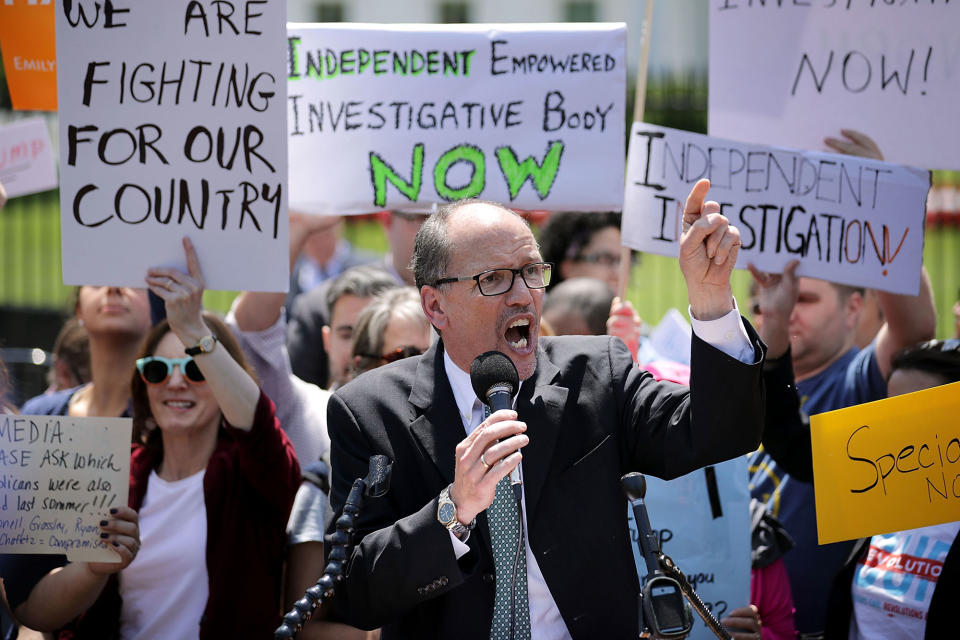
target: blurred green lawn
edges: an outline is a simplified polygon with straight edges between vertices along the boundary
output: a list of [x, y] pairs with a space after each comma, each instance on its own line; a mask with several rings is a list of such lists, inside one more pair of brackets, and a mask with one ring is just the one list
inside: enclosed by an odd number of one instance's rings
[[[0, 213], [0, 306], [66, 310], [72, 289], [63, 285], [61, 277], [59, 207], [57, 190], [12, 200]], [[675, 259], [644, 254], [634, 269], [627, 295], [646, 322], [655, 325], [667, 310], [673, 307], [686, 314], [687, 303], [685, 286]], [[953, 336], [952, 305], [960, 293], [960, 227], [954, 226], [927, 230], [924, 260], [933, 281], [939, 318], [938, 337]], [[378, 221], [365, 219], [347, 221], [345, 236], [356, 246], [380, 252], [386, 252], [386, 239]], [[744, 315], [750, 313], [747, 298], [750, 276], [744, 270], [734, 273], [734, 292]], [[210, 308], [225, 313], [237, 292], [207, 291], [204, 302]]]

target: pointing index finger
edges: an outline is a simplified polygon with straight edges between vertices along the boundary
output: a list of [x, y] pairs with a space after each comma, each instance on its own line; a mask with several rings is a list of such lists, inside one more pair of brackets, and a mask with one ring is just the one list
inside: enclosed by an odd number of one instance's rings
[[706, 195], [710, 187], [710, 181], [704, 178], [699, 180], [692, 189], [686, 200], [683, 217], [683, 222], [685, 226], [693, 225], [699, 219]]

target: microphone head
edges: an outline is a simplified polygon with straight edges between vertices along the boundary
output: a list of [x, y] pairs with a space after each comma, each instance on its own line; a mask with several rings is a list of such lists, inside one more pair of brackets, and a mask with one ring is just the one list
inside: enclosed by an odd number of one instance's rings
[[645, 476], [636, 472], [631, 472], [621, 477], [621, 486], [628, 499], [632, 501], [638, 499], [642, 500], [645, 496], [646, 488]]
[[519, 376], [515, 366], [508, 356], [498, 351], [487, 351], [475, 358], [471, 365], [470, 372], [471, 382], [476, 395], [484, 402], [488, 404], [488, 393], [493, 386], [503, 385], [509, 387], [509, 393], [512, 398], [516, 394], [519, 387]]

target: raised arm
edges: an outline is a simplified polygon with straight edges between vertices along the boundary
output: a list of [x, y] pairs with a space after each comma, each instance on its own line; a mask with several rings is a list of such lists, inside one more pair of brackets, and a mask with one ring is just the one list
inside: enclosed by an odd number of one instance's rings
[[[187, 262], [188, 274], [172, 268], [153, 268], [148, 270], [146, 282], [151, 291], [164, 300], [171, 329], [186, 347], [197, 345], [201, 338], [212, 334], [202, 318], [202, 298], [204, 282], [199, 260], [192, 242], [186, 236], [183, 241]], [[226, 349], [218, 345], [211, 352], [198, 354], [194, 358], [228, 423], [241, 430], [248, 430], [252, 427], [255, 412], [261, 391], [252, 377], [235, 361]]]
[[[285, 302], [286, 294], [281, 292], [259, 292], [243, 291], [234, 306], [233, 311], [239, 330], [248, 332], [263, 331], [274, 325], [279, 318]], [[309, 215], [291, 211], [289, 217], [290, 268], [292, 273], [295, 264], [309, 236], [314, 233], [326, 230], [337, 224], [339, 217]]]
[[934, 338], [936, 329], [936, 311], [929, 276], [925, 268], [922, 268], [920, 290], [916, 296], [896, 294], [877, 290], [877, 298], [884, 315], [884, 324], [881, 328], [876, 339], [876, 352], [877, 362], [884, 379], [890, 375], [893, 356], [903, 348]]
[[734, 307], [730, 277], [736, 261], [740, 245], [740, 234], [720, 212], [720, 205], [714, 201], [704, 201], [710, 186], [709, 180], [701, 179], [693, 188], [686, 201], [683, 217], [683, 230], [680, 242], [679, 261], [686, 283], [692, 315], [699, 320], [715, 320], [729, 313]]

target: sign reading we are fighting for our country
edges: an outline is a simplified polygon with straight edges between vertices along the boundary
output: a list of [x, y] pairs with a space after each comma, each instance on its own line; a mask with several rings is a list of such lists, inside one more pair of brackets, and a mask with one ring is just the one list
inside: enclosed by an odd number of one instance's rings
[[288, 239], [284, 57], [285, 3], [249, 0], [139, 2], [78, 0], [57, 4], [57, 34], [63, 275], [66, 284], [142, 286], [147, 267], [171, 265], [186, 271], [181, 239], [189, 235], [198, 251], [208, 289], [283, 291], [288, 287], [289, 252]]
[[625, 26], [621, 24], [483, 25], [402, 25], [290, 24], [288, 31], [288, 109], [291, 209], [315, 213], [362, 213], [387, 208], [418, 208], [469, 197], [478, 197], [525, 209], [621, 210], [622, 194], [625, 87]]
[[825, 136], [839, 137], [841, 128], [856, 129], [874, 138], [888, 161], [931, 169], [960, 169], [960, 123], [955, 114], [960, 98], [960, 49], [957, 45], [957, 26], [960, 22], [960, 3], [948, 0], [794, 0], [788, 1], [710, 0], [709, 134], [747, 142], [822, 150]]
[[954, 521], [960, 518], [960, 430], [956, 418], [960, 408], [960, 386], [960, 382], [816, 415], [810, 416], [818, 535], [819, 543], [824, 544]]
[[110, 508], [126, 504], [129, 488], [130, 446], [132, 422], [130, 418], [81, 418], [65, 416], [8, 415], [0, 415], [0, 553], [66, 554], [70, 561], [119, 562], [119, 556], [103, 544], [98, 523], [107, 516]]
[[678, 255], [685, 199], [693, 184], [702, 177], [712, 180], [707, 199], [719, 202], [722, 212], [741, 233], [741, 245], [736, 266], [744, 269], [750, 261], [763, 271], [780, 273], [789, 260], [800, 259], [798, 274], [845, 284], [913, 295], [919, 291], [924, 237], [925, 203], [931, 176], [925, 171], [865, 158], [818, 152], [807, 152], [737, 142], [636, 122], [631, 133], [624, 201], [623, 244], [634, 249], [674, 257]]

